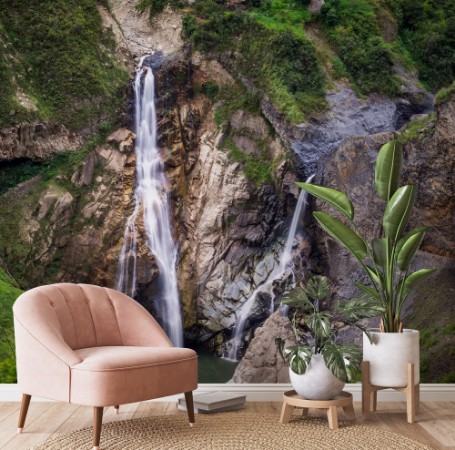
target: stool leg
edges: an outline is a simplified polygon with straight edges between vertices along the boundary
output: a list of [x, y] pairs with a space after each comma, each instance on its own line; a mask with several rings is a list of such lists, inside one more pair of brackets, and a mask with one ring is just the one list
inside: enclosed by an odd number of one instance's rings
[[282, 408], [280, 419], [280, 422], [284, 424], [289, 422], [290, 419], [292, 415], [294, 408], [294, 406], [290, 405], [285, 402], [284, 401]]
[[327, 413], [329, 428], [333, 430], [336, 429], [338, 429], [338, 423], [337, 410], [336, 406], [330, 406], [327, 411]]

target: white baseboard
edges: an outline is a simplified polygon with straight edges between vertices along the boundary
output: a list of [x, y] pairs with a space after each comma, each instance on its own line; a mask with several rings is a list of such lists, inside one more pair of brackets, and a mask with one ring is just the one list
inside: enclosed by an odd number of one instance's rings
[[[262, 401], [274, 401], [281, 402], [283, 397], [284, 392], [292, 389], [291, 384], [267, 384], [200, 384], [194, 394], [200, 393], [218, 391], [224, 392], [241, 393], [247, 396], [247, 401], [259, 402]], [[455, 384], [421, 384], [420, 389], [420, 396], [422, 401], [455, 401]], [[9, 402], [20, 401], [22, 396], [16, 384], [0, 384], [0, 401]], [[378, 402], [384, 402], [406, 401], [404, 394], [391, 389], [378, 392]], [[361, 401], [361, 383], [347, 384], [344, 390], [353, 394], [354, 401]], [[181, 394], [157, 399], [151, 401], [173, 401], [180, 397]], [[31, 399], [35, 401], [48, 401], [48, 400], [35, 397]]]

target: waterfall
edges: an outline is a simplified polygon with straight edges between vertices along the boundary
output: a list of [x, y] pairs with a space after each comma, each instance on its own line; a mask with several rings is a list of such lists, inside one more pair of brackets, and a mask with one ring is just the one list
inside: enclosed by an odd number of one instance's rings
[[[271, 302], [269, 314], [273, 314], [275, 296], [273, 283], [277, 280], [281, 279], [285, 273], [288, 267], [292, 266], [292, 248], [299, 220], [302, 213], [306, 209], [308, 193], [303, 190], [300, 193], [286, 241], [279, 259], [279, 264], [275, 266], [265, 281], [261, 285], [256, 288], [252, 294], [237, 312], [237, 322], [234, 331], [234, 337], [231, 339], [227, 359], [237, 361], [237, 355], [242, 339], [245, 324], [250, 314], [258, 293], [268, 293], [271, 297]], [[305, 182], [311, 183], [315, 175], [311, 175]]]
[[169, 201], [166, 189], [167, 182], [164, 171], [164, 167], [157, 144], [157, 123], [155, 105], [155, 97], [154, 76], [151, 69], [142, 65], [144, 58], [142, 58], [138, 68], [134, 84], [135, 98], [136, 140], [135, 144], [136, 164], [136, 186], [134, 195], [135, 203], [134, 209], [127, 221], [125, 229], [123, 245], [119, 257], [119, 263], [117, 289], [133, 297], [137, 294], [137, 262], [138, 240], [137, 219], [142, 209], [144, 228], [147, 244], [154, 257], [159, 270], [158, 278], [155, 283], [157, 290], [154, 299], [162, 317], [163, 323], [163, 328], [175, 346], [183, 346], [182, 322], [177, 284], [176, 268], [177, 250], [172, 233], [171, 225]]

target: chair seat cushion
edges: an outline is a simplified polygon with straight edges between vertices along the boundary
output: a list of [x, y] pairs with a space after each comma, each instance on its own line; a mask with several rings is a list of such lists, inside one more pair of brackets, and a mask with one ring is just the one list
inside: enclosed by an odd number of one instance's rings
[[185, 348], [165, 347], [106, 346], [80, 349], [74, 352], [83, 360], [71, 367], [71, 383], [70, 402], [95, 406], [107, 406], [142, 401], [150, 399], [194, 390], [197, 386], [197, 355], [193, 350]]

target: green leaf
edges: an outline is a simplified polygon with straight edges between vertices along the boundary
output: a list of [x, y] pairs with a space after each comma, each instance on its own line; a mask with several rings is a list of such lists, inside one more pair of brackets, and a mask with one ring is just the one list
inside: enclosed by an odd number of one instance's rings
[[382, 284], [381, 274], [376, 271], [377, 270], [367, 265], [364, 265], [364, 267], [367, 272], [374, 281], [378, 287], [383, 285]]
[[292, 307], [300, 309], [304, 311], [312, 311], [314, 308], [312, 304], [304, 290], [300, 287], [295, 287], [287, 294], [283, 298], [282, 302]]
[[361, 297], [357, 297], [343, 303], [338, 302], [336, 305], [336, 311], [343, 315], [347, 320], [351, 321], [355, 321], [367, 318], [381, 316], [385, 312], [385, 308], [379, 300], [374, 300], [369, 298]]
[[324, 360], [327, 367], [336, 377], [345, 382], [350, 382], [355, 378], [360, 369], [361, 357], [361, 352], [354, 344], [337, 344], [333, 342], [328, 342], [324, 347], [323, 354]]
[[297, 345], [292, 346], [284, 348], [284, 357], [292, 371], [298, 374], [304, 374], [310, 362], [313, 355], [311, 348], [307, 346]]
[[338, 240], [343, 245], [361, 262], [363, 261], [367, 254], [367, 248], [365, 243], [360, 236], [356, 234], [353, 230], [332, 216], [324, 212], [318, 211], [313, 213], [314, 216], [323, 229], [331, 236]]
[[309, 278], [306, 284], [306, 289], [310, 297], [314, 299], [323, 300], [331, 295], [331, 288], [330, 283], [327, 277], [315, 275]]
[[384, 212], [383, 225], [385, 235], [390, 238], [392, 242], [396, 242], [401, 236], [412, 212], [416, 196], [416, 188], [412, 185], [408, 185], [400, 188], [395, 192], [389, 201]]
[[420, 269], [404, 278], [400, 283], [400, 284], [404, 283], [401, 296], [401, 302], [403, 301], [416, 284], [437, 270], [433, 269]]
[[358, 282], [354, 282], [355, 285], [360, 289], [370, 296], [373, 299], [378, 300], [380, 299], [380, 295], [374, 288], [367, 286], [364, 285]]
[[410, 265], [414, 256], [420, 245], [423, 239], [425, 232], [428, 229], [425, 227], [421, 227], [410, 231], [404, 238], [400, 240], [397, 246], [397, 262], [398, 266], [402, 271], [406, 271]]
[[331, 327], [330, 322], [331, 318], [329, 313], [325, 312], [320, 312], [309, 315], [304, 319], [307, 325], [312, 331], [313, 337], [319, 337], [323, 338], [330, 337], [331, 333]]
[[296, 182], [297, 186], [303, 189], [309, 193], [322, 200], [328, 203], [337, 209], [345, 215], [352, 221], [354, 216], [354, 211], [352, 203], [347, 196], [343, 193], [337, 190], [314, 184], [305, 183], [301, 182]]
[[372, 240], [372, 245], [373, 257], [375, 264], [383, 268], [387, 266], [388, 256], [390, 252], [390, 240], [387, 238], [378, 239], [380, 238], [376, 238]]
[[390, 141], [382, 146], [377, 156], [375, 168], [375, 182], [376, 190], [380, 198], [386, 201], [390, 199], [397, 189], [399, 184], [400, 174], [402, 166], [403, 156], [401, 145], [398, 141]]

